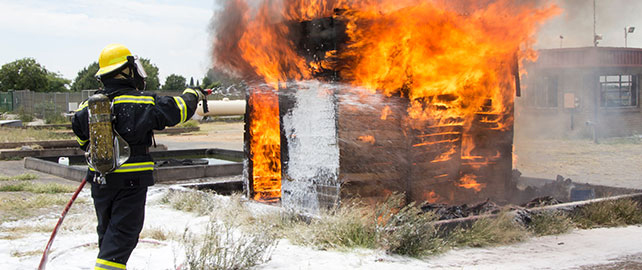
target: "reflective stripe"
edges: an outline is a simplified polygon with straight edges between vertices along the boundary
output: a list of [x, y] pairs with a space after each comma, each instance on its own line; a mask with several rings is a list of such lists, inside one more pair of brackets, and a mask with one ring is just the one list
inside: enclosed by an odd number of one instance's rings
[[83, 140], [78, 137], [76, 137], [76, 141], [78, 142], [80, 146], [82, 146], [86, 144], [88, 140]]
[[88, 106], [88, 101], [86, 100], [81, 103], [76, 111], [76, 112], [80, 111]]
[[199, 95], [197, 91], [196, 93], [196, 90], [188, 88], [187, 89], [183, 91], [183, 94], [187, 93], [191, 93], [195, 95], [197, 98]]
[[[127, 163], [122, 165], [121, 167], [113, 171], [112, 173], [125, 173], [130, 172], [149, 171], [153, 171], [154, 169], [154, 162], [151, 161], [149, 162]], [[96, 170], [90, 167], [89, 166], [89, 170], [94, 171]]]
[[183, 98], [181, 97], [173, 97], [180, 111], [181, 119], [180, 121], [181, 123], [186, 121], [187, 115], [187, 110], [185, 102]]
[[96, 261], [95, 269], [102, 269], [113, 270], [126, 269], [126, 265], [97, 258]]
[[154, 97], [150, 96], [138, 96], [126, 95], [122, 95], [117, 97], [113, 100], [113, 104], [127, 103], [148, 104], [155, 105]]

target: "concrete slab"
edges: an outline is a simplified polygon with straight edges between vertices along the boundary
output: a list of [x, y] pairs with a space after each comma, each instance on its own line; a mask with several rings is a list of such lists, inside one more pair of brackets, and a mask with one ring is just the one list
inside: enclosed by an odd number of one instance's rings
[[0, 126], [7, 127], [22, 127], [23, 125], [21, 120], [0, 120]]

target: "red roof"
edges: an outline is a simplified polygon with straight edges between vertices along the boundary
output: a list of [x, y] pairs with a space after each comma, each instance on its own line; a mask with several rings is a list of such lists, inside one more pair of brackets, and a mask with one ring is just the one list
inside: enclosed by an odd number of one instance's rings
[[545, 49], [539, 51], [539, 59], [535, 62], [535, 66], [539, 68], [558, 68], [581, 67], [642, 67], [642, 49], [638, 48], [604, 47], [583, 47], [579, 48]]

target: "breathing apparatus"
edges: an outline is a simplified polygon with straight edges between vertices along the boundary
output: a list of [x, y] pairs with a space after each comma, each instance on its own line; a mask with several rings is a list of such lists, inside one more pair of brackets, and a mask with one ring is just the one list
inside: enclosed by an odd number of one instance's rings
[[85, 155], [87, 162], [91, 168], [100, 173], [97, 183], [102, 184], [106, 184], [105, 175], [113, 171], [121, 166], [129, 159], [131, 152], [129, 145], [114, 129], [112, 123], [113, 118], [112, 113], [112, 108], [110, 98], [103, 94], [94, 94], [88, 99], [89, 125], [89, 148]]

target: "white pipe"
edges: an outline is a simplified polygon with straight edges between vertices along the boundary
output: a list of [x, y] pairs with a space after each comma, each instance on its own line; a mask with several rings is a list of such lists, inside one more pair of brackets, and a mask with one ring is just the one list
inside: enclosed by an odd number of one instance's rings
[[246, 104], [245, 100], [230, 100], [225, 98], [222, 100], [208, 100], [208, 113], [203, 113], [202, 102], [199, 102], [196, 111], [198, 115], [203, 116], [225, 116], [244, 115], [245, 113]]

